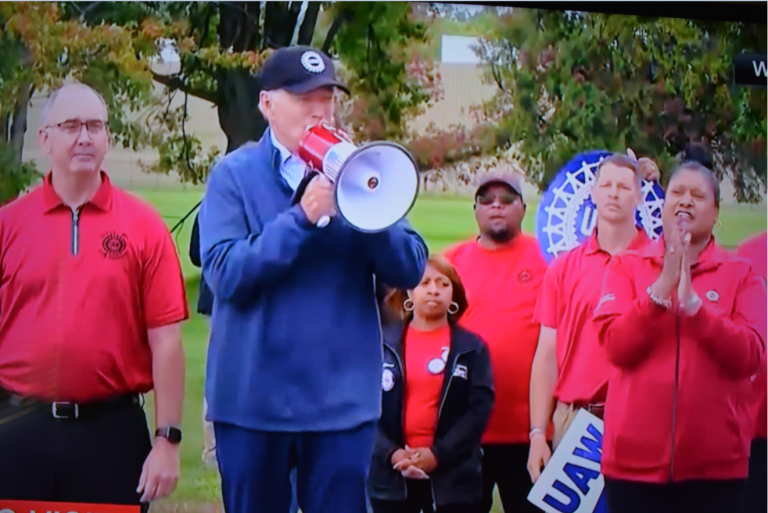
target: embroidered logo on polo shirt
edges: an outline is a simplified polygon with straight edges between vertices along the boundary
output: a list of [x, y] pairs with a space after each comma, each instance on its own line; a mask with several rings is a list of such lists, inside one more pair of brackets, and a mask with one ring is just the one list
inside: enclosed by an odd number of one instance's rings
[[531, 280], [532, 279], [532, 275], [529, 271], [525, 270], [523, 271], [522, 271], [518, 274], [517, 278], [520, 283], [525, 283]]
[[125, 254], [127, 247], [127, 242], [124, 234], [119, 234], [114, 232], [110, 232], [105, 235], [102, 240], [102, 251], [105, 257], [111, 259], [116, 259], [121, 257]]
[[719, 300], [719, 294], [717, 291], [713, 290], [709, 290], [706, 294], [706, 298], [711, 302], [718, 302]]

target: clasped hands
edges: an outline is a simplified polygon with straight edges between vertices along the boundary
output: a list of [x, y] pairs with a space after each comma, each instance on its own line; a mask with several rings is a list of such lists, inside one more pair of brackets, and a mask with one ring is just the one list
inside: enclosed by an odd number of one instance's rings
[[391, 460], [394, 470], [400, 471], [405, 478], [412, 479], [429, 479], [429, 475], [437, 466], [437, 461], [430, 448], [420, 448], [412, 449], [407, 446], [403, 449], [399, 449], [393, 453]]
[[679, 222], [674, 230], [664, 233], [666, 249], [662, 271], [659, 277], [652, 287], [656, 295], [661, 298], [668, 298], [676, 285], [677, 289], [677, 297], [683, 312], [690, 316], [695, 315], [701, 305], [701, 300], [693, 288], [691, 277], [691, 265], [695, 262], [696, 257], [691, 248], [691, 234], [687, 229], [687, 222]]

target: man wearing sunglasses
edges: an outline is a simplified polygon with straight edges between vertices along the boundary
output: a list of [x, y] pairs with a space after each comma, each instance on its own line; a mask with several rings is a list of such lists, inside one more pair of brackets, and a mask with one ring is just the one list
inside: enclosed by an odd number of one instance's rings
[[483, 176], [476, 191], [474, 209], [480, 235], [448, 250], [445, 254], [457, 269], [465, 286], [470, 305], [461, 322], [464, 327], [478, 334], [488, 345], [492, 363], [497, 400], [483, 439], [483, 468], [484, 494], [482, 511], [489, 512], [492, 508], [494, 486], [498, 487], [504, 510], [526, 513], [539, 511], [526, 499], [531, 487], [526, 468], [529, 447], [528, 398], [530, 371], [541, 326], [533, 318], [536, 301], [546, 268], [537, 239], [522, 232], [521, 226], [526, 210], [523, 198], [523, 179], [521, 175], [505, 171], [496, 171]]
[[[181, 344], [181, 323], [188, 315], [184, 283], [175, 246], [163, 219], [149, 205], [111, 184], [102, 166], [109, 144], [106, 103], [96, 91], [82, 84], [70, 84], [53, 92], [44, 108], [37, 141], [51, 164], [41, 186], [0, 209], [0, 463], [0, 500], [140, 505], [172, 493], [179, 476], [179, 442], [184, 380], [184, 356]], [[154, 389], [156, 437], [150, 437], [141, 395]]]

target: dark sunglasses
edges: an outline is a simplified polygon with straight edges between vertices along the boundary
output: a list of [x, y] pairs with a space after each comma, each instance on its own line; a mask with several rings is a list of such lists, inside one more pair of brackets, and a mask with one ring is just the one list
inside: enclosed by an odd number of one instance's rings
[[492, 205], [497, 197], [501, 204], [506, 206], [512, 204], [518, 197], [517, 195], [509, 192], [497, 194], [488, 194], [488, 193], [477, 196], [477, 203], [485, 206]]

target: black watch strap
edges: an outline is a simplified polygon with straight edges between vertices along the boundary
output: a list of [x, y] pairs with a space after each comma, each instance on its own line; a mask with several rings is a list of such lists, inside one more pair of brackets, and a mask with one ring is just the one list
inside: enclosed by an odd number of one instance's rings
[[175, 427], [165, 427], [156, 429], [155, 434], [156, 437], [162, 437], [167, 439], [170, 443], [177, 444], [181, 442], [182, 437], [182, 433], [180, 429]]

